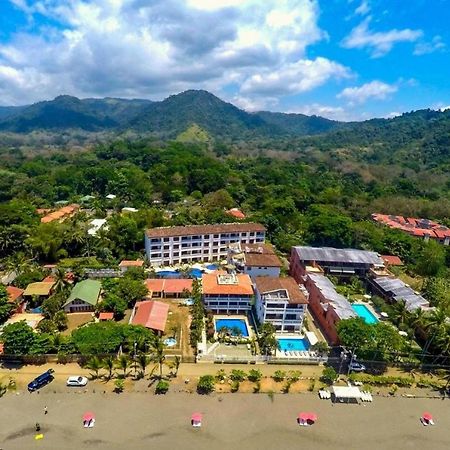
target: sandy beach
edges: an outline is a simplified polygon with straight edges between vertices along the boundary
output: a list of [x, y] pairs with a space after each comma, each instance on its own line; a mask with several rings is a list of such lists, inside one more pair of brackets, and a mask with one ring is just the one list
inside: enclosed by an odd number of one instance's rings
[[[161, 449], [257, 449], [347, 449], [423, 449], [442, 450], [450, 448], [450, 401], [433, 399], [376, 398], [372, 404], [358, 405], [336, 404], [318, 399], [317, 394], [278, 394], [272, 399], [266, 394], [231, 394], [204, 396], [194, 394], [170, 393], [165, 396], [157, 396], [147, 393], [84, 393], [75, 390], [68, 393], [56, 393], [44, 388], [40, 394], [10, 393], [0, 399], [0, 446], [1, 450], [26, 449]], [[299, 411], [315, 411], [319, 417], [317, 424], [311, 427], [301, 427], [296, 424], [296, 417]], [[93, 411], [96, 415], [96, 424], [94, 429], [83, 429], [81, 418], [85, 411]], [[204, 417], [202, 429], [193, 429], [190, 425], [190, 414], [195, 411], [201, 411]], [[419, 423], [419, 416], [425, 411], [432, 411], [437, 425], [425, 427]], [[38, 441], [34, 440], [36, 422], [40, 423], [45, 438]], [[48, 414], [44, 415], [44, 406], [48, 406]]]

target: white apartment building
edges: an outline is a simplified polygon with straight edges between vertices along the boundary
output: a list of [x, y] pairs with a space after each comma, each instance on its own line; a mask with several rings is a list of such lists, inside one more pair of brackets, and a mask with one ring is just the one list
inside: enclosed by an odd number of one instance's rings
[[248, 244], [263, 243], [265, 239], [265, 228], [261, 224], [253, 223], [228, 223], [226, 224], [163, 227], [148, 229], [145, 235], [145, 243], [146, 253], [149, 263], [153, 265], [170, 265], [182, 263], [216, 261], [227, 257], [229, 243], [237, 242]]
[[260, 323], [272, 323], [278, 332], [301, 332], [304, 318], [307, 308], [308, 303], [307, 292], [302, 290], [292, 277], [278, 278], [280, 277], [257, 277], [254, 279], [255, 285], [256, 304], [255, 304], [257, 316]]
[[246, 274], [230, 274], [223, 272], [216, 272], [209, 274], [203, 274], [202, 279], [202, 298], [206, 309], [216, 313], [237, 314], [246, 314], [252, 307], [254, 296], [253, 286], [250, 277]]

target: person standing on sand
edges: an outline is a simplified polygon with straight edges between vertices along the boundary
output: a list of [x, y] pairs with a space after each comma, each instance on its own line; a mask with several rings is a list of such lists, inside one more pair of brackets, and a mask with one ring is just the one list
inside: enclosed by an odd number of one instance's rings
[[44, 408], [44, 414], [47, 415], [48, 413], [48, 409], [46, 405]]

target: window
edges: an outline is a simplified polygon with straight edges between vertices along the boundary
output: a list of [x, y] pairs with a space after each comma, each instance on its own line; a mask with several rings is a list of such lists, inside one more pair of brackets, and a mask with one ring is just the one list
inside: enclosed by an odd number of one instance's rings
[[166, 250], [167, 250], [171, 247], [168, 245], [164, 245], [163, 249]]
[[169, 242], [169, 238], [167, 237], [162, 240], [165, 242]]

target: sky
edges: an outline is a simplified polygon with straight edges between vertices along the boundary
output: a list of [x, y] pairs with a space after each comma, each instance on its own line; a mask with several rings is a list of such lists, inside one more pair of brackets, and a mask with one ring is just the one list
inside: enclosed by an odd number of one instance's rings
[[0, 105], [21, 105], [51, 99], [60, 94], [88, 97], [111, 97], [161, 99], [188, 89], [205, 89], [247, 111], [265, 110], [314, 114], [338, 120], [361, 120], [373, 117], [392, 117], [403, 112], [425, 108], [441, 109], [450, 106], [450, 0], [0, 0]]

